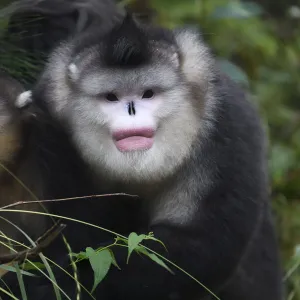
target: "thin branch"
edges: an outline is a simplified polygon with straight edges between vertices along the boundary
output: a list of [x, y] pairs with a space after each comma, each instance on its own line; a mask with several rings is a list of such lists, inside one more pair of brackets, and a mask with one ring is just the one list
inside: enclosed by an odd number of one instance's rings
[[22, 261], [26, 259], [34, 258], [36, 256], [51, 244], [58, 236], [66, 226], [65, 224], [60, 224], [60, 220], [57, 223], [52, 226], [49, 230], [45, 232], [42, 236], [37, 239], [36, 244], [37, 244], [35, 247], [11, 254], [3, 255], [0, 256], [0, 264], [4, 264], [9, 263], [13, 261], [18, 261], [18, 262]]
[[48, 200], [41, 200], [25, 201], [21, 201], [17, 202], [1, 207], [0, 208], [1, 209], [5, 209], [21, 205], [25, 204], [38, 203], [57, 202], [67, 201], [80, 199], [89, 198], [109, 197], [114, 196], [120, 196], [139, 197], [136, 195], [132, 195], [124, 193], [116, 193], [114, 194], [108, 194], [94, 195], [75, 197], [67, 198], [63, 198]]

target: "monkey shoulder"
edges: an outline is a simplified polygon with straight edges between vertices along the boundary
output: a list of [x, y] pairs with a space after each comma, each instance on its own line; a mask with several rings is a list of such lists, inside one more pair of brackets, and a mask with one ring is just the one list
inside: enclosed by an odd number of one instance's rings
[[[181, 171], [181, 175], [193, 182], [198, 182], [198, 186], [194, 184], [195, 196], [205, 194], [208, 198], [235, 193], [237, 197], [248, 199], [252, 198], [258, 201], [262, 198], [267, 199], [268, 195], [267, 151], [267, 141], [260, 116], [257, 108], [251, 101], [243, 89], [226, 75], [220, 72], [216, 74], [214, 82], [215, 100], [211, 122], [212, 126], [209, 135], [203, 138], [200, 134], [194, 146], [194, 150], [186, 164]], [[203, 181], [206, 185], [203, 193]]]
[[213, 121], [213, 129], [211, 130], [210, 141], [206, 143], [210, 148], [214, 148], [216, 152], [221, 152], [229, 158], [240, 157], [252, 163], [255, 159], [261, 164], [265, 163], [265, 156], [267, 139], [263, 125], [262, 118], [256, 105], [250, 98], [250, 94], [226, 75], [219, 72], [216, 76], [214, 83], [215, 97], [214, 113], [212, 117]]
[[[220, 124], [224, 121], [234, 134], [244, 135], [249, 137], [254, 134], [256, 137], [263, 134], [261, 117], [259, 113], [257, 105], [252, 101], [250, 92], [223, 73], [219, 72], [216, 76], [214, 83], [216, 93], [215, 96], [217, 100], [217, 113], [216, 118]], [[261, 139], [257, 140], [261, 142]]]

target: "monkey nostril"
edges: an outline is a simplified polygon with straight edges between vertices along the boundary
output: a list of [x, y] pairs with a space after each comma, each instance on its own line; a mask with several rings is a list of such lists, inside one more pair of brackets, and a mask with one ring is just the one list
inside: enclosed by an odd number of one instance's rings
[[112, 102], [117, 101], [119, 100], [116, 95], [112, 93], [108, 93], [107, 95], [106, 93], [106, 98], [107, 100]]
[[147, 90], [146, 90], [143, 95], [142, 98], [147, 98], [148, 99], [153, 97], [154, 95], [154, 94], [153, 90], [149, 90], [151, 89]]
[[134, 102], [130, 102], [129, 104], [128, 102], [128, 114], [131, 115], [135, 115], [136, 114]]

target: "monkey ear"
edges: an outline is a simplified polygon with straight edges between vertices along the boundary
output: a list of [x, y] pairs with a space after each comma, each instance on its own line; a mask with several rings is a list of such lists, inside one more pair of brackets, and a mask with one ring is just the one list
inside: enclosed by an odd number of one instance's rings
[[78, 80], [79, 76], [79, 70], [75, 63], [71, 63], [68, 67], [68, 74], [70, 79], [74, 82]]
[[31, 90], [27, 90], [29, 91], [22, 92], [17, 98], [14, 103], [14, 106], [18, 109], [21, 114], [21, 119], [26, 122], [32, 119], [32, 118], [36, 118], [37, 114], [37, 108], [34, 104], [33, 106], [33, 99], [32, 92]]
[[22, 92], [17, 98], [14, 103], [14, 105], [21, 113], [21, 117], [23, 121], [28, 121], [28, 120], [36, 117], [35, 108], [35, 107], [31, 105], [33, 103], [32, 96], [32, 91], [29, 90], [29, 91]]
[[173, 30], [174, 35], [179, 49], [180, 63], [180, 67], [188, 82], [197, 84], [198, 85], [207, 82], [212, 71], [211, 69], [212, 63], [212, 58], [208, 48], [203, 42], [200, 35], [199, 31], [193, 28], [186, 28], [180, 29]]
[[26, 107], [30, 104], [32, 103], [32, 92], [30, 91], [26, 91], [22, 93], [16, 98], [15, 105], [18, 109], [22, 109]]

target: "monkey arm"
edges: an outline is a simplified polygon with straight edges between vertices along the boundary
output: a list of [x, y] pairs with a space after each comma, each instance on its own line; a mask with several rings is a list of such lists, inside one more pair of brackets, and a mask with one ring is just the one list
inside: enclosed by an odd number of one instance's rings
[[[156, 242], [148, 241], [143, 244], [160, 253], [186, 271], [215, 293], [217, 293], [219, 288], [229, 280], [236, 270], [256, 230], [259, 226], [262, 213], [261, 205], [249, 199], [244, 201], [236, 192], [223, 195], [219, 190], [219, 197], [216, 193], [205, 200], [202, 209], [206, 213], [198, 213], [198, 218], [194, 219], [192, 224], [181, 226], [172, 224], [166, 220], [155, 224], [146, 229], [154, 232], [155, 237], [163, 241], [167, 247], [168, 253]], [[149, 259], [135, 254], [131, 256], [128, 265], [125, 264], [127, 253], [126, 249], [115, 248], [114, 252], [117, 260], [121, 267], [121, 271], [114, 268], [110, 271], [107, 278], [101, 283], [97, 296], [102, 297], [103, 291], [110, 291], [116, 297], [107, 299], [155, 299], [159, 300], [168, 299], [187, 299], [188, 295], [194, 295], [198, 293], [199, 297], [204, 297], [209, 295], [208, 291], [204, 289], [192, 279], [175, 268], [169, 265], [176, 275], [173, 275]], [[117, 281], [119, 290], [113, 289]]]

